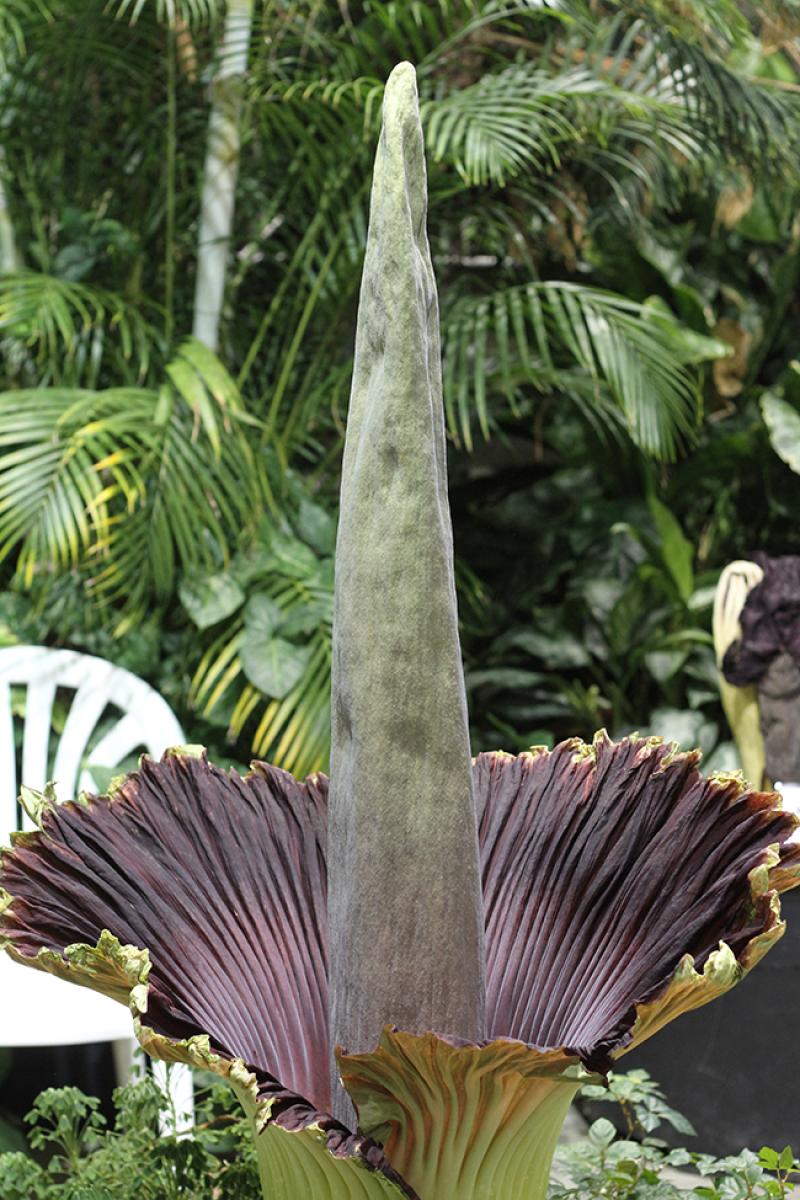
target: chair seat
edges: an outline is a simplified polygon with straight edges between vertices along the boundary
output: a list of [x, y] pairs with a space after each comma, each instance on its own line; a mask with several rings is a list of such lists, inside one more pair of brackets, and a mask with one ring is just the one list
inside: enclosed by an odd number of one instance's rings
[[132, 1017], [126, 1006], [88, 989], [22, 966], [5, 955], [0, 955], [0, 1045], [8, 1047], [23, 1047], [76, 1044], [115, 1041], [131, 1037], [133, 1032]]

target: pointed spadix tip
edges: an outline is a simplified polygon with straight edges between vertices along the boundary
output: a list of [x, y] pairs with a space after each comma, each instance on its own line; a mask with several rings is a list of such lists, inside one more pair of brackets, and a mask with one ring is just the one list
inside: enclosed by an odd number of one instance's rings
[[417, 97], [416, 72], [414, 66], [408, 61], [397, 64], [392, 71], [386, 83], [384, 98], [384, 120], [391, 114], [396, 114], [400, 116], [416, 113], [418, 101]]

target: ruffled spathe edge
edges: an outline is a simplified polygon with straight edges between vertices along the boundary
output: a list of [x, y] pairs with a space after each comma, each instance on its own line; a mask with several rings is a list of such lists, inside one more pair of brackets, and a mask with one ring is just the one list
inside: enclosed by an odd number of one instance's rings
[[[347, 1186], [346, 1200], [420, 1199], [391, 1166], [382, 1148], [371, 1139], [351, 1131], [301, 1096], [282, 1087], [279, 1081], [239, 1059], [228, 1057], [212, 1049], [210, 1035], [203, 1033], [187, 1038], [174, 1038], [158, 1033], [147, 1024], [150, 960], [147, 950], [121, 943], [105, 930], [95, 946], [79, 943], [66, 947], [63, 955], [43, 948], [33, 958], [17, 952], [5, 937], [0, 944], [16, 961], [127, 1002], [133, 1017], [133, 1031], [142, 1048], [152, 1057], [167, 1062], [184, 1063], [213, 1073], [229, 1082], [254, 1126], [259, 1163], [271, 1188], [302, 1188], [319, 1171], [332, 1174]], [[14, 901], [6, 892], [0, 902], [0, 912], [8, 910]], [[329, 1195], [339, 1197], [334, 1185]], [[306, 1168], [302, 1167], [304, 1155], [309, 1159]], [[285, 1139], [294, 1139], [294, 1147]]]

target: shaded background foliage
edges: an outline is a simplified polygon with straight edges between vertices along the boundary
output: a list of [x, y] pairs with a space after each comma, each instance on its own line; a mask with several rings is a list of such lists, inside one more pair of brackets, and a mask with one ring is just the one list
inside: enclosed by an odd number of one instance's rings
[[703, 746], [716, 766], [733, 763], [718, 701], [709, 627], [712, 588], [723, 563], [756, 547], [791, 552], [800, 492], [800, 382], [794, 365], [799, 247], [796, 221], [800, 15], [795, 3], [564, 0], [558, 4], [501, 0], [263, 0], [255, 4], [248, 69], [241, 88], [241, 163], [218, 353], [190, 339], [209, 108], [222, 46], [221, 0], [0, 0], [0, 177], [10, 219], [2, 224], [0, 455], [0, 637], [81, 647], [128, 666], [154, 683], [216, 759], [246, 761], [252, 751], [299, 773], [326, 765], [332, 568], [337, 489], [372, 162], [385, 75], [403, 57], [417, 63], [429, 164], [429, 232], [440, 289], [452, 499], [475, 749], [645, 728]]

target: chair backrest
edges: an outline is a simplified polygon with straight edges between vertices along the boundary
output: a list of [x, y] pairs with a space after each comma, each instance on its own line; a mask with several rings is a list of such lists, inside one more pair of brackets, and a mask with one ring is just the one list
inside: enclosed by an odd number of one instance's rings
[[[30, 824], [26, 814], [19, 811], [17, 800], [20, 784], [39, 791], [52, 779], [59, 800], [71, 799], [82, 790], [100, 790], [91, 767], [114, 768], [139, 747], [157, 758], [167, 747], [184, 742], [183, 731], [168, 705], [153, 688], [128, 671], [99, 658], [74, 651], [33, 646], [16, 646], [0, 649], [0, 837]], [[14, 737], [16, 688], [24, 689], [24, 720], [20, 760]], [[56, 737], [52, 728], [56, 700], [62, 717], [67, 712], [60, 735]]]
[[[59, 802], [73, 798], [82, 790], [101, 790], [91, 767], [114, 768], [139, 747], [157, 758], [166, 748], [184, 743], [183, 731], [167, 703], [149, 685], [128, 671], [96, 657], [73, 651], [34, 646], [0, 648], [0, 845], [14, 829], [29, 828], [32, 822], [16, 802], [20, 783], [39, 792], [52, 779]], [[0, 959], [0, 1045], [35, 1046], [130, 1038], [130, 1015], [122, 1004], [59, 979], [31, 972], [2, 955]], [[191, 1070], [179, 1065], [171, 1072], [170, 1091], [179, 1117], [173, 1127], [178, 1133], [192, 1126], [193, 1090]], [[162, 1087], [166, 1087], [166, 1065], [154, 1062], [154, 1071]], [[25, 692], [20, 719], [14, 711], [17, 688]], [[23, 719], [21, 755], [15, 737], [15, 721]], [[53, 716], [65, 717], [59, 738], [53, 736]], [[162, 1120], [164, 1131], [173, 1131], [172, 1117]]]

